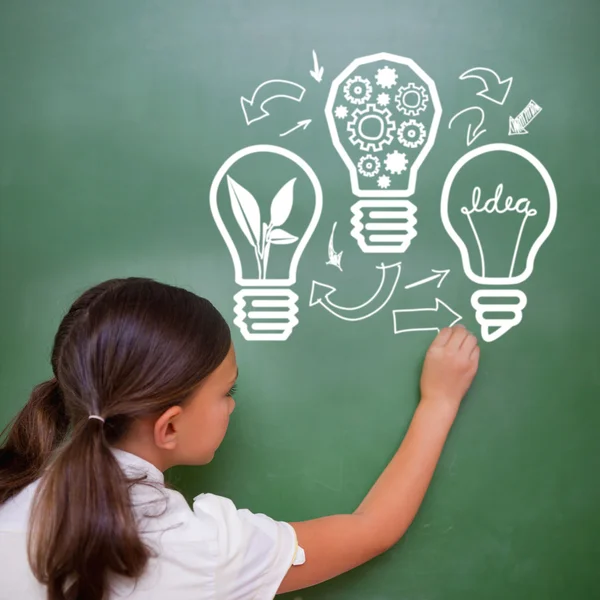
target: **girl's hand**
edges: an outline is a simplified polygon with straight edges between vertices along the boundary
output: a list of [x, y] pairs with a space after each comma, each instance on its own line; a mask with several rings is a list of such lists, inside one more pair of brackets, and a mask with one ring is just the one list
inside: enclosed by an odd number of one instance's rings
[[421, 378], [421, 401], [458, 411], [461, 402], [472, 382], [477, 371], [479, 359], [479, 349], [476, 337], [468, 332], [463, 326], [459, 325], [454, 327], [442, 329], [427, 351]]

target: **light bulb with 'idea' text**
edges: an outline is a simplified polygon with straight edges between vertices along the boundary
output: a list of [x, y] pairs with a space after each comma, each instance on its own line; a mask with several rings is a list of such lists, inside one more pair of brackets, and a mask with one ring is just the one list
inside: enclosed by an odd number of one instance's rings
[[535, 156], [520, 147], [504, 143], [493, 143], [471, 150], [452, 167], [443, 186], [441, 202], [441, 216], [444, 227], [460, 251], [464, 272], [472, 282], [486, 287], [473, 292], [471, 300], [484, 342], [495, 341], [521, 322], [527, 301], [526, 293], [516, 287], [523, 283], [532, 275], [537, 255], [555, 225], [557, 213], [557, 196], [554, 184], [546, 168]]

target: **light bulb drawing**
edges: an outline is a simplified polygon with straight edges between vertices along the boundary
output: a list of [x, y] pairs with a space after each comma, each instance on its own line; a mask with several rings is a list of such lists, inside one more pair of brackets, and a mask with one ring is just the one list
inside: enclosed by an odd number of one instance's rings
[[478, 285], [493, 286], [475, 291], [471, 298], [477, 321], [481, 327], [482, 339], [487, 342], [495, 341], [521, 322], [528, 297], [524, 292], [513, 287], [525, 282], [532, 274], [537, 254], [555, 226], [557, 211], [557, 196], [555, 187], [548, 171], [536, 157], [520, 147], [504, 143], [492, 143], [472, 150], [459, 159], [449, 172], [443, 186], [441, 201], [441, 218], [447, 232], [460, 251], [463, 268], [468, 278]]
[[[297, 271], [302, 254], [319, 221], [322, 208], [322, 191], [319, 181], [311, 167], [301, 157], [286, 149], [266, 143], [241, 149], [226, 160], [215, 175], [210, 190], [210, 206], [213, 218], [231, 255], [234, 267], [235, 281], [242, 289], [234, 295], [236, 317], [233, 321], [246, 340], [279, 341], [288, 339], [298, 322], [297, 294], [289, 288], [296, 283]], [[270, 205], [259, 202], [251, 190], [258, 184], [265, 188], [264, 172], [269, 173], [275, 185], [267, 201]], [[245, 183], [255, 181], [254, 186]]]
[[326, 104], [325, 113], [333, 145], [349, 171], [352, 193], [360, 199], [351, 207], [353, 228], [351, 233], [364, 253], [405, 253], [416, 233], [416, 206], [408, 198], [414, 194], [418, 172], [433, 146], [441, 118], [442, 108], [434, 81], [411, 59], [383, 52], [356, 59], [333, 80]]

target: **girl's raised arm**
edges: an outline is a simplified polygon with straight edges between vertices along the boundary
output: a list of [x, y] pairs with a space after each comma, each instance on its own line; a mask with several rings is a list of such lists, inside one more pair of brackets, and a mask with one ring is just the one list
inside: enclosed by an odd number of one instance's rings
[[476, 373], [479, 359], [479, 349], [476, 338], [461, 326], [442, 330], [429, 348], [425, 360], [421, 380], [421, 399], [402, 444], [395, 455], [358, 508], [353, 514], [329, 516], [304, 522], [292, 523], [297, 535], [299, 544], [305, 551], [306, 561], [302, 566], [291, 567], [277, 593], [284, 593], [312, 586], [339, 575], [366, 562], [390, 548], [402, 537], [416, 515], [429, 485], [446, 439], [461, 403]]

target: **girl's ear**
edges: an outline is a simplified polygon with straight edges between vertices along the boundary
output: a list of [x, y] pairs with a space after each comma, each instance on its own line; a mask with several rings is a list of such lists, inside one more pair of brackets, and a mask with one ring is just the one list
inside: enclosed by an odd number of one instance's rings
[[173, 406], [160, 415], [154, 426], [154, 441], [159, 448], [167, 450], [172, 450], [176, 448], [178, 439], [177, 419], [183, 411], [180, 406]]

